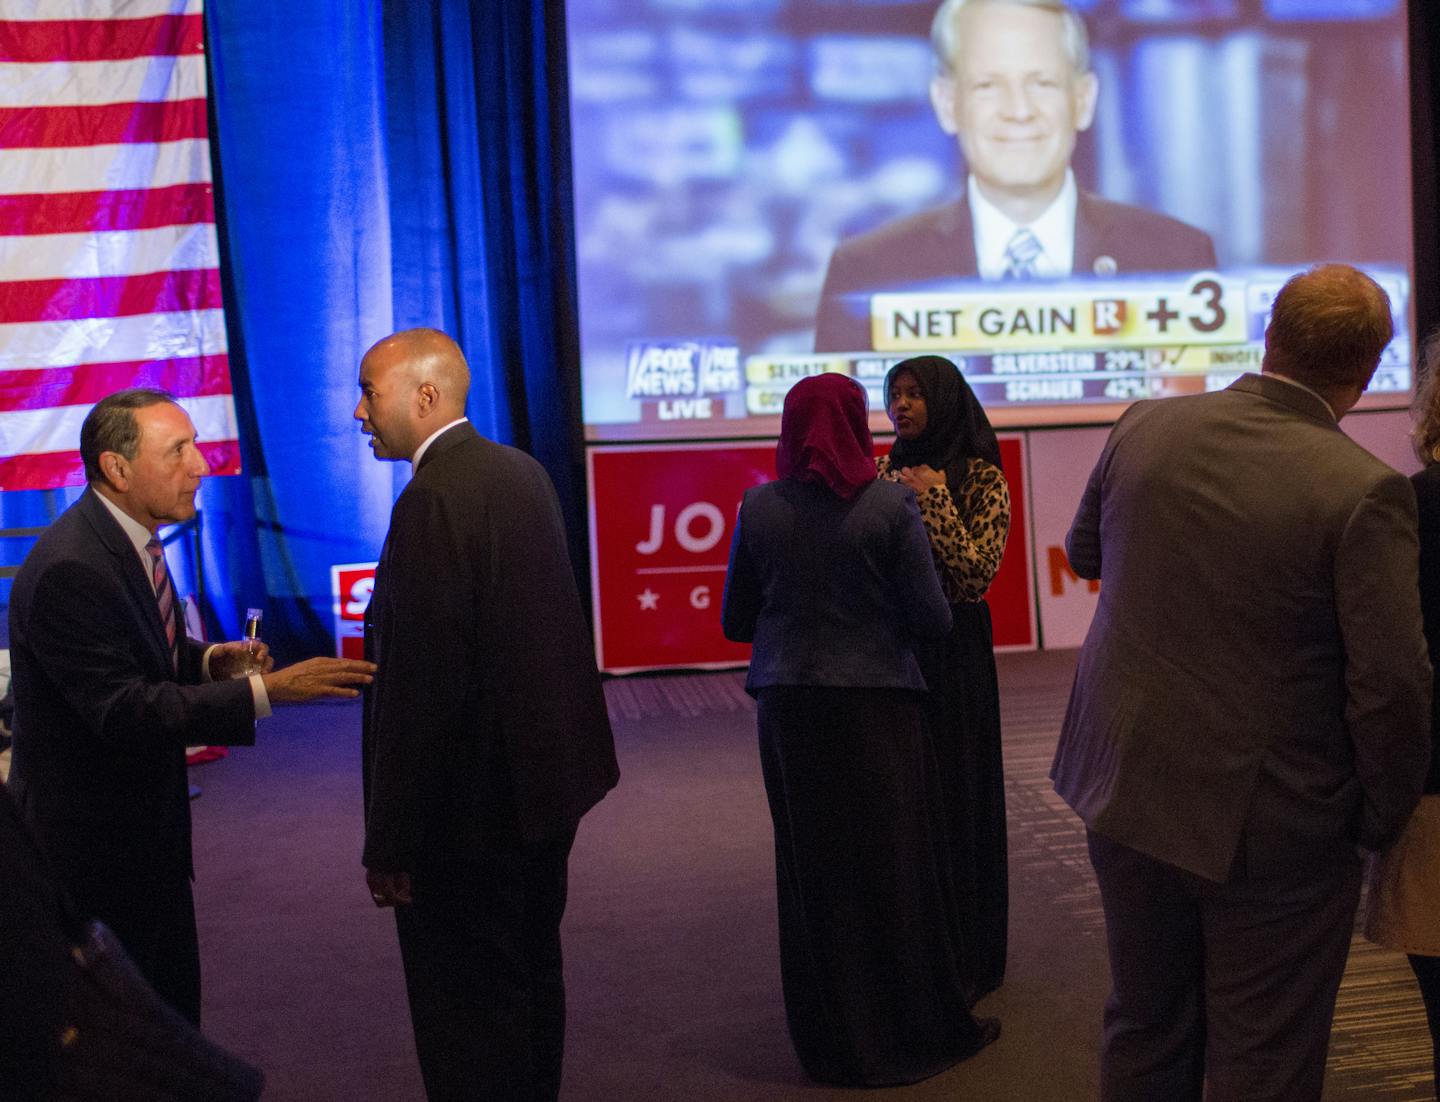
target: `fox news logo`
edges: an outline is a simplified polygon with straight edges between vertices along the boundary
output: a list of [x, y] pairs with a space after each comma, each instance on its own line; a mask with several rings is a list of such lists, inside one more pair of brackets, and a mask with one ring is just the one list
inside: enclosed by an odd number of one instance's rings
[[700, 396], [736, 390], [740, 385], [739, 347], [735, 345], [692, 341], [673, 342], [633, 342], [627, 348], [627, 398], [661, 398], [681, 396]]

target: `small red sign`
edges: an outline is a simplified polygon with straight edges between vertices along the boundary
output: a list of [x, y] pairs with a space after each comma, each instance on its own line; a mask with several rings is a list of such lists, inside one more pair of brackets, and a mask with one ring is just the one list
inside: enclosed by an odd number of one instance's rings
[[347, 658], [363, 659], [364, 616], [372, 594], [377, 563], [340, 564], [331, 566], [332, 582], [332, 605], [337, 655]]

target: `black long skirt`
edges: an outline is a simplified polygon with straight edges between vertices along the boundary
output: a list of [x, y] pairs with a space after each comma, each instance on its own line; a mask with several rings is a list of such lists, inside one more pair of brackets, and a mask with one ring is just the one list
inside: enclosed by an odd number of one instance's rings
[[953, 628], [944, 640], [921, 647], [917, 652], [929, 690], [924, 705], [938, 768], [962, 979], [972, 1003], [1000, 986], [1005, 974], [1008, 933], [1008, 855], [999, 698], [989, 607], [982, 602], [952, 605]]
[[787, 687], [762, 688], [758, 695], [758, 724], [762, 766], [775, 834], [782, 981], [788, 1028], [804, 1069], [813, 1080], [831, 1084], [874, 1087], [916, 1082], [939, 1072], [981, 1048], [980, 1029], [969, 1012], [953, 943], [934, 768], [918, 696], [906, 690]]

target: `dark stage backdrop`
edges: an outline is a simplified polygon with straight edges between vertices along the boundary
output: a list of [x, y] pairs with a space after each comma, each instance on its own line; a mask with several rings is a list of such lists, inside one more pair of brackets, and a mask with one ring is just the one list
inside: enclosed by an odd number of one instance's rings
[[[531, 450], [546, 465], [561, 495], [579, 563], [585, 556], [575, 332], [563, 11], [559, 5], [488, 0], [297, 0], [264, 5], [210, 0], [205, 9], [220, 227], [244, 475], [209, 479], [202, 492], [204, 585], [213, 614], [210, 632], [234, 636], [244, 607], [264, 603], [269, 609], [266, 634], [282, 656], [331, 649], [330, 566], [377, 558], [393, 499], [409, 477], [409, 465], [375, 462], [353, 419], [359, 358], [369, 344], [397, 328], [429, 324], [455, 335], [468, 355], [474, 378], [468, 413], [484, 435]], [[43, 524], [78, 495], [76, 491], [3, 494], [0, 516], [5, 528]], [[170, 552], [177, 575], [191, 580], [196, 567], [179, 540]], [[17, 563], [28, 544], [5, 540], [4, 562]]]

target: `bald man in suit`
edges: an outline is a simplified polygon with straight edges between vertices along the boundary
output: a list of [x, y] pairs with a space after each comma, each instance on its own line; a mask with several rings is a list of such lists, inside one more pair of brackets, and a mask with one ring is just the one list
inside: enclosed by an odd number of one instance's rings
[[394, 334], [369, 349], [361, 364], [356, 412], [377, 458], [410, 462], [414, 475], [395, 503], [366, 620], [366, 646], [381, 668], [366, 703], [363, 748], [366, 812], [364, 866], [376, 906], [394, 907], [421, 1070], [431, 1101], [483, 1099], [550, 1102], [560, 1089], [565, 1013], [560, 924], [565, 909], [568, 859], [579, 820], [619, 780], [612, 735], [553, 486], [542, 467], [527, 453], [484, 439], [464, 417], [469, 373], [460, 349], [442, 332], [422, 328]]

